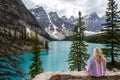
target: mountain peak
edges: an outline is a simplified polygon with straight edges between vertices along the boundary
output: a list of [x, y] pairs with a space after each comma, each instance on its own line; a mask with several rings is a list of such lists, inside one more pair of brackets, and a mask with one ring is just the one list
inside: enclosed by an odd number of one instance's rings
[[51, 12], [48, 14], [53, 15], [57, 15], [57, 12]]
[[91, 13], [89, 17], [94, 18], [99, 18], [96, 12], [92, 12], [94, 13]]
[[97, 15], [97, 13], [95, 12], [93, 12], [89, 15]]
[[62, 16], [61, 19], [66, 20], [67, 20], [67, 17], [66, 16]]
[[55, 18], [59, 18], [59, 17], [57, 13], [58, 12], [50, 12], [49, 14], [50, 16]]
[[42, 6], [36, 6], [35, 9], [37, 9], [44, 10]]
[[69, 19], [74, 20], [75, 19], [72, 15]]
[[39, 13], [41, 11], [45, 11], [42, 6], [37, 6], [31, 9], [29, 9], [30, 11]]

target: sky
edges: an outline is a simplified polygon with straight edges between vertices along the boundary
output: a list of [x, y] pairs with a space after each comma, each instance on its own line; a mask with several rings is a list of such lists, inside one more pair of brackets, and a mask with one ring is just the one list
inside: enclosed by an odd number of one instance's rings
[[[108, 0], [22, 0], [28, 9], [33, 8], [36, 6], [42, 6], [46, 11], [46, 12], [50, 13], [48, 12], [54, 11], [52, 12], [57, 12], [60, 17], [64, 16], [64, 15], [69, 18], [71, 16], [78, 17], [78, 11], [81, 11], [82, 12], [82, 16], [88, 15], [94, 12], [96, 12], [100, 18], [101, 17], [106, 14], [105, 13], [105, 12], [107, 5]], [[120, 0], [114, 0], [117, 2], [115, 3], [120, 3]], [[118, 4], [118, 8], [120, 9], [120, 4]]]

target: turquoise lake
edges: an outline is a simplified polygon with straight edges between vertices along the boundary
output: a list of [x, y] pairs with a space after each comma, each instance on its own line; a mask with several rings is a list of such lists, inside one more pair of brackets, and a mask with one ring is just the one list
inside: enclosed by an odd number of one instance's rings
[[[53, 71], [53, 72], [56, 71], [64, 71], [62, 70], [66, 71], [70, 70], [68, 68], [67, 58], [68, 60], [68, 54], [70, 50], [71, 42], [69, 41], [52, 41], [54, 42], [49, 42], [49, 46], [50, 50], [47, 52], [41, 52], [41, 56], [42, 64], [44, 71], [44, 72]], [[31, 61], [30, 60], [33, 55], [31, 53], [27, 53], [19, 56], [21, 56], [21, 57], [25, 59], [25, 60], [24, 64], [21, 65], [24, 71], [27, 73], [29, 72], [29, 66], [31, 63]], [[85, 43], [88, 44], [88, 53], [92, 55], [93, 51], [93, 50], [95, 47], [99, 47], [100, 48], [104, 46], [100, 44], [89, 43]]]

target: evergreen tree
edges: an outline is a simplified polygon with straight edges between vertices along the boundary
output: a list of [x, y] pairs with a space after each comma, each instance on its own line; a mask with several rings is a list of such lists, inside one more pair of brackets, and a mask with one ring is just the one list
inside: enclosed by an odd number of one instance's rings
[[108, 58], [109, 56], [111, 59], [111, 63], [112, 63], [111, 67], [114, 67], [115, 63], [116, 60], [120, 59], [119, 56], [120, 58], [120, 39], [119, 41], [120, 35], [119, 36], [120, 33], [118, 28], [120, 28], [119, 19], [119, 11], [118, 13], [117, 8], [118, 10], [116, 2], [113, 0], [108, 0], [108, 5], [107, 3], [108, 6], [106, 12], [106, 21], [104, 25], [104, 30], [106, 33], [106, 35], [104, 37], [105, 41], [104, 39], [105, 45], [106, 46], [103, 50], [103, 54], [104, 52]]
[[45, 41], [45, 45], [44, 43], [45, 49], [49, 50], [47, 49], [49, 49], [48, 45], [48, 41]]
[[13, 35], [11, 34], [11, 30], [12, 29], [8, 28], [9, 30], [8, 35], [9, 33], [9, 36]]
[[40, 44], [39, 40], [37, 36], [37, 33], [35, 37], [33, 37], [32, 42], [32, 50], [33, 56], [31, 60], [32, 60], [32, 64], [30, 66], [30, 70], [29, 74], [31, 75], [31, 78], [35, 77], [36, 75], [42, 72], [43, 72], [42, 65], [42, 63], [40, 59]]
[[78, 23], [76, 25], [74, 29], [72, 41], [71, 49], [69, 54], [68, 55], [68, 59], [69, 69], [71, 70], [75, 70], [80, 71], [85, 68], [86, 62], [88, 60], [89, 56], [86, 52], [87, 52], [87, 47], [86, 49], [87, 45], [85, 44], [84, 37], [84, 30], [85, 30], [83, 26], [84, 24], [83, 20], [82, 22], [81, 12], [79, 12], [79, 16]]
[[16, 25], [14, 27], [14, 37], [17, 37]]
[[25, 77], [26, 75], [22, 70], [20, 66], [22, 64], [23, 60], [23, 59], [17, 56], [11, 57], [8, 55], [4, 55], [7, 57], [0, 57], [0, 80], [11, 80], [15, 79], [16, 80], [17, 77]]

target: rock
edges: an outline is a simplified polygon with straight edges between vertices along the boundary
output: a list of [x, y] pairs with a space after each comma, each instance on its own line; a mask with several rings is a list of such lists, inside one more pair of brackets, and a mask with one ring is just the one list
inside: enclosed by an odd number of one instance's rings
[[33, 80], [48, 80], [55, 74], [51, 72], [45, 72], [47, 73], [42, 73], [36, 76]]
[[0, 50], [0, 57], [3, 56], [5, 56], [5, 54], [11, 55], [15, 53], [19, 54], [22, 53], [27, 52], [31, 49], [29, 47], [24, 44], [24, 40], [22, 40], [19, 38], [21, 35], [26, 33], [28, 36], [35, 35], [36, 32], [38, 34], [38, 38], [42, 41], [48, 40], [44, 37], [46, 36], [47, 38], [47, 32], [46, 34], [44, 30], [42, 30], [42, 29], [38, 22], [37, 21], [34, 17], [25, 6], [23, 2], [21, 1], [23, 0], [1, 0], [4, 2], [0, 2], [0, 47], [1, 45]]
[[13, 31], [16, 30], [17, 34], [24, 33], [22, 32], [26, 30], [26, 32], [29, 36], [29, 34], [32, 35], [37, 32], [38, 35], [40, 36], [41, 40], [42, 41], [49, 38], [48, 34], [44, 31], [33, 15], [30, 13], [28, 9], [27, 9], [22, 1], [23, 0], [4, 0], [4, 3], [0, 3], [0, 28], [2, 32], [5, 27], [6, 32], [8, 32], [10, 28], [11, 33], [15, 32]]
[[113, 72], [117, 72], [119, 70], [115, 68], [112, 69]]
[[33, 80], [120, 80], [120, 71], [115, 72], [111, 71], [106, 71], [106, 75], [103, 77], [97, 77], [99, 78], [95, 77], [93, 77], [87, 76], [89, 75], [85, 72], [87, 71], [79, 71], [81, 72], [73, 71], [69, 71], [67, 72], [48, 72], [42, 73], [37, 75]]

